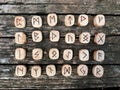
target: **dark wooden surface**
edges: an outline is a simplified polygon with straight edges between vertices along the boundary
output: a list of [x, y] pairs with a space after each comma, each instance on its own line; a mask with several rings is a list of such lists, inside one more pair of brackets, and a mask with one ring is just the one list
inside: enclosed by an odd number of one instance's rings
[[[26, 89], [24, 88], [31, 89], [63, 89], [88, 88], [97, 88], [116, 87], [120, 87], [120, 15], [120, 1], [118, 0], [33, 0], [0, 0], [0, 56], [0, 89]], [[93, 26], [93, 17], [98, 14], [104, 14], [106, 19], [106, 24], [105, 26], [101, 28], [97, 28]], [[20, 31], [24, 32], [27, 36], [27, 43], [23, 45], [19, 45], [15, 44], [14, 40], [14, 36], [15, 32], [19, 32]], [[105, 70], [105, 73], [103, 77], [99, 79], [93, 76], [91, 71], [93, 66], [97, 64], [99, 64], [103, 66]], [[14, 52], [17, 47], [22, 47], [26, 49], [27, 51], [27, 55], [26, 59], [22, 61], [18, 61], [15, 59]], [[93, 43], [94, 35], [99, 32], [104, 32], [106, 35], [106, 42], [103, 46], [99, 46]], [[47, 14], [51, 13], [52, 11], [58, 15], [58, 24], [54, 27], [49, 27], [46, 21]], [[14, 26], [14, 18], [18, 15], [24, 16], [27, 22], [27, 26], [23, 29], [19, 29]], [[20, 65], [21, 64], [26, 65], [26, 66], [28, 70], [27, 75], [24, 77], [17, 77], [14, 75], [15, 67], [16, 65]], [[90, 20], [89, 25], [85, 27], [80, 27], [77, 25], [77, 21], [78, 15], [84, 13], [88, 15]], [[39, 15], [42, 17], [43, 21], [43, 25], [41, 28], [37, 29], [33, 28], [31, 24], [31, 17], [34, 15]], [[44, 56], [42, 60], [38, 61], [34, 61], [32, 58], [32, 49], [36, 48], [39, 47], [43, 49], [44, 51]], [[78, 55], [78, 50], [85, 48], [89, 50], [90, 52], [90, 60], [86, 62], [83, 62], [79, 60]], [[32, 78], [30, 74], [30, 70], [32, 65], [40, 65], [42, 68], [42, 75], [37, 79]], [[91, 36], [92, 35], [90, 43], [85, 45], [80, 43], [78, 39], [80, 33], [85, 31], [90, 32]], [[77, 66], [80, 64], [86, 64], [89, 68], [89, 72], [88, 76], [84, 77], [79, 77], [77, 74]], [[97, 62], [93, 60], [93, 51], [97, 50], [101, 49], [105, 51], [105, 60], [102, 62]], [[71, 14], [75, 15], [76, 21], [74, 26], [70, 27], [65, 27], [64, 24], [64, 18], [66, 14]], [[39, 43], [35, 43], [32, 41], [31, 34], [33, 30], [41, 30], [43, 34], [43, 41]], [[61, 33], [60, 37], [61, 37], [60, 41], [57, 43], [53, 43], [49, 41], [49, 34], [50, 30], [57, 30]], [[59, 49], [60, 51], [60, 55], [61, 55], [59, 59], [54, 61], [49, 59], [48, 54], [49, 49], [55, 47]], [[63, 64], [69, 64], [72, 66], [73, 70], [72, 74], [70, 77], [66, 77], [62, 76], [61, 72], [61, 68]], [[53, 77], [48, 77], [46, 74], [45, 69], [46, 65], [50, 65], [48, 64], [55, 64], [57, 69], [57, 74]], [[62, 55], [64, 49], [65, 49], [68, 48], [73, 49], [74, 55], [73, 59], [71, 61], [67, 61], [63, 60]], [[76, 40], [74, 44], [69, 45], [65, 43], [65, 38], [64, 40], [65, 35], [67, 32], [71, 32], [75, 33], [76, 37]]]

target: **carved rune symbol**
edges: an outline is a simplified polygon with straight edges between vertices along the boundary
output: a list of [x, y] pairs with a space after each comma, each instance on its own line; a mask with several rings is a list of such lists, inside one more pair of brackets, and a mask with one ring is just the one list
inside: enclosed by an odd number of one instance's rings
[[92, 72], [93, 70], [93, 75], [97, 77], [98, 78], [102, 77], [104, 73], [104, 68], [100, 65], [96, 65], [95, 67], [94, 65]]
[[48, 67], [48, 68], [51, 74], [53, 71], [54, 70], [50, 67]]
[[56, 70], [55, 65], [47, 65], [46, 70], [46, 74], [49, 76], [54, 76], [56, 74]]
[[35, 54], [35, 57], [36, 59], [39, 55], [39, 51], [38, 51], [36, 52], [35, 52], [34, 56]]
[[32, 38], [34, 42], [41, 42], [43, 37], [42, 36], [42, 32], [38, 30], [39, 31], [33, 31], [32, 34]]
[[100, 74], [101, 70], [98, 68], [96, 68], [96, 74], [101, 75], [101, 72]]
[[80, 70], [82, 73], [84, 75], [86, 71], [85, 72], [84, 67], [83, 65], [81, 69], [80, 67]]
[[83, 34], [84, 38], [83, 36], [83, 41], [88, 41], [88, 34]]
[[68, 64], [64, 65], [63, 64], [62, 71], [62, 75], [68, 77], [66, 76], [70, 76], [72, 72], [72, 68], [71, 65], [66, 65]]
[[38, 48], [36, 48], [32, 50], [32, 56], [34, 60], [38, 60], [42, 59], [43, 55], [43, 53], [42, 49]]
[[69, 75], [70, 73], [70, 67], [64, 67], [64, 74], [68, 73]]
[[104, 35], [100, 36], [99, 34], [99, 38], [98, 42], [103, 42]]
[[89, 59], [89, 51], [86, 49], [81, 49], [79, 52], [79, 59], [82, 61], [88, 61]]
[[49, 58], [54, 60], [59, 58], [59, 50], [56, 48], [51, 48], [49, 51]]
[[50, 41], [53, 42], [58, 42], [60, 37], [60, 35], [59, 31], [53, 30], [50, 32]]
[[84, 52], [82, 53], [84, 54], [83, 58], [86, 58], [87, 56], [88, 55]]
[[55, 50], [53, 51], [52, 52], [52, 57], [56, 57], [57, 52]]
[[79, 39], [81, 43], [89, 43], [90, 41], [90, 33], [86, 32], [84, 32], [80, 34]]
[[82, 64], [77, 67], [77, 72], [79, 76], [87, 76], [88, 72], [88, 67], [86, 65]]
[[73, 23], [71, 21], [73, 20], [71, 16], [68, 17], [69, 23], [69, 24]]
[[36, 32], [34, 32], [34, 36], [36, 41], [39, 37], [38, 35], [40, 35]]
[[14, 22], [15, 26], [18, 28], [24, 28], [26, 23], [25, 20], [25, 18], [21, 16], [16, 16]]

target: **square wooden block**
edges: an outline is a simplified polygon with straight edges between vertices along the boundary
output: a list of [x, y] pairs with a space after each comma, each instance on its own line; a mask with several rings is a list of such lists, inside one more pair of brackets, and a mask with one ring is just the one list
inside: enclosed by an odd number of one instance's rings
[[46, 74], [49, 76], [55, 76], [56, 72], [56, 68], [55, 65], [47, 65], [46, 68]]
[[82, 64], [78, 66], [77, 69], [77, 74], [80, 76], [87, 76], [88, 74], [88, 69], [87, 65]]
[[36, 28], [40, 28], [42, 25], [42, 18], [39, 16], [33, 16], [32, 19], [32, 26]]
[[59, 50], [56, 48], [51, 48], [49, 51], [49, 58], [53, 60], [55, 60], [59, 58]]
[[25, 76], [27, 71], [27, 70], [26, 66], [22, 65], [17, 65], [15, 71], [15, 75], [18, 76]]
[[105, 16], [103, 15], [96, 15], [94, 19], [94, 26], [99, 27], [101, 27], [105, 25]]
[[71, 65], [65, 64], [67, 65], [63, 65], [62, 68], [62, 75], [66, 77], [71, 76], [72, 72], [72, 68]]
[[47, 18], [47, 22], [49, 26], [55, 26], [57, 23], [57, 15], [54, 13], [50, 13], [52, 14], [48, 14]]
[[73, 51], [70, 49], [65, 49], [63, 52], [63, 58], [64, 60], [68, 60], [68, 61], [72, 59], [73, 57]]
[[81, 26], [87, 26], [89, 21], [88, 16], [89, 15], [82, 14], [80, 16], [79, 14], [78, 21], [78, 25]]
[[51, 31], [50, 32], [50, 41], [53, 42], [58, 42], [60, 38], [60, 34], [59, 31], [53, 30]]
[[25, 44], [26, 42], [26, 35], [22, 32], [16, 32], [15, 35], [15, 43], [18, 44]]
[[32, 40], [35, 42], [41, 42], [43, 38], [42, 33], [41, 31], [37, 30], [35, 31], [33, 31], [32, 34]]
[[105, 55], [104, 51], [102, 50], [96, 50], [98, 51], [94, 51], [94, 60], [100, 62], [104, 61]]
[[67, 33], [65, 36], [65, 41], [67, 44], [71, 44], [75, 43], [75, 34], [73, 33]]
[[89, 32], [82, 32], [79, 37], [79, 38], [80, 43], [86, 44], [90, 42], [90, 36], [91, 36]]
[[65, 26], [73, 26], [75, 22], [75, 19], [74, 15], [67, 15], [66, 14], [65, 19], [64, 23], [65, 21]]
[[97, 65], [93, 67], [92, 72], [95, 77], [99, 78], [103, 77], [104, 73], [104, 69], [103, 66], [99, 65]]
[[43, 55], [43, 50], [39, 48], [36, 48], [32, 50], [32, 56], [34, 60], [38, 60], [42, 59]]
[[41, 67], [37, 65], [36, 66], [32, 66], [31, 69], [31, 76], [34, 78], [39, 78], [41, 75]]
[[105, 43], [106, 35], [103, 33], [99, 33], [95, 35], [94, 42], [98, 45], [103, 45]]
[[22, 16], [16, 16], [14, 21], [15, 27], [20, 28], [25, 28], [26, 22], [24, 17]]
[[79, 59], [82, 61], [88, 61], [89, 59], [89, 51], [86, 49], [83, 49], [79, 50]]
[[18, 60], [24, 60], [26, 56], [26, 50], [22, 48], [17, 48], [15, 51], [15, 59]]

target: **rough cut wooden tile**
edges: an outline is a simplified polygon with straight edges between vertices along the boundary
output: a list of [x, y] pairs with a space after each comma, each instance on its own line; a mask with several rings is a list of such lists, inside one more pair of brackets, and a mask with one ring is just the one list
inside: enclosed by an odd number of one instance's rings
[[25, 44], [26, 42], [26, 35], [22, 32], [16, 32], [15, 35], [15, 43], [18, 44]]
[[99, 27], [101, 27], [105, 25], [105, 16], [103, 15], [96, 15], [94, 18], [94, 26]]
[[68, 44], [73, 44], [75, 41], [75, 34], [73, 33], [67, 33], [65, 36], [65, 42]]
[[42, 33], [41, 31], [37, 30], [35, 31], [33, 31], [32, 34], [32, 40], [35, 42], [41, 42], [43, 38]]
[[71, 65], [65, 64], [67, 65], [63, 65], [62, 68], [62, 75], [66, 77], [71, 76], [72, 72], [72, 68]]
[[26, 21], [24, 17], [22, 16], [16, 16], [14, 21], [15, 27], [20, 28], [25, 28], [26, 24]]
[[73, 50], [69, 49], [65, 49], [63, 52], [63, 58], [64, 60], [68, 60], [68, 61], [72, 59], [73, 57]]
[[94, 60], [97, 61], [101, 62], [104, 61], [105, 57], [105, 54], [103, 50], [96, 50], [98, 51], [94, 51]]
[[32, 50], [32, 57], [34, 60], [38, 60], [42, 59], [43, 55], [43, 50], [40, 48], [36, 48]]
[[56, 72], [56, 68], [55, 65], [47, 65], [46, 68], [46, 74], [49, 76], [55, 76]]
[[79, 37], [79, 38], [80, 43], [86, 44], [90, 42], [90, 36], [91, 36], [89, 32], [82, 32]]
[[22, 65], [17, 65], [15, 69], [15, 75], [18, 76], [25, 76], [27, 72], [27, 70], [26, 66]]
[[60, 38], [60, 34], [59, 31], [53, 30], [51, 31], [50, 32], [50, 37], [49, 37], [51, 42], [58, 42]]
[[87, 26], [89, 21], [88, 15], [82, 14], [80, 16], [79, 14], [78, 21], [78, 25], [81, 26]]
[[97, 65], [93, 67], [92, 72], [95, 77], [99, 78], [103, 77], [104, 73], [104, 69], [103, 66], [99, 65]]
[[41, 67], [37, 65], [33, 66], [31, 68], [31, 76], [34, 78], [39, 78], [41, 75]]
[[39, 16], [33, 16], [31, 22], [32, 22], [32, 26], [35, 28], [40, 28], [42, 25], [42, 18]]
[[24, 60], [26, 56], [26, 50], [22, 48], [17, 48], [15, 51], [15, 59], [18, 60]]
[[75, 18], [74, 15], [66, 15], [65, 18], [64, 23], [65, 21], [65, 26], [73, 26], [75, 22]]
[[59, 57], [59, 50], [56, 48], [51, 48], [49, 51], [49, 58], [53, 60], [60, 58]]
[[86, 49], [83, 49], [79, 50], [79, 59], [82, 61], [88, 61], [89, 59], [89, 51]]
[[88, 74], [88, 69], [87, 65], [81, 64], [77, 67], [77, 74], [80, 76], [87, 76]]
[[94, 42], [98, 45], [103, 45], [105, 43], [106, 35], [103, 33], [99, 33], [95, 35]]
[[49, 26], [55, 26], [56, 25], [58, 21], [57, 20], [57, 15], [54, 13], [50, 13], [52, 14], [48, 14], [47, 18], [47, 22]]

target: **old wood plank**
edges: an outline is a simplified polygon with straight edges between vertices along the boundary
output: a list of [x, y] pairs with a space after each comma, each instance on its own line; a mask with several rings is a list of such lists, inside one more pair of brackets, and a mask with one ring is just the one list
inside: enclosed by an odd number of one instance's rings
[[98, 62], [94, 61], [92, 57], [93, 57], [91, 54], [91, 56], [89, 60], [90, 61], [84, 62], [79, 60], [78, 56], [74, 56], [72, 60], [70, 61], [65, 61], [61, 56], [60, 58], [56, 60], [52, 60], [47, 57], [49, 56], [44, 54], [44, 58], [38, 61], [34, 61], [32, 58], [32, 53], [27, 53], [27, 57], [22, 61], [19, 61], [14, 58], [14, 55], [8, 55], [8, 53], [5, 53], [7, 54], [3, 56], [3, 54], [0, 55], [0, 61], [1, 59], [0, 64], [75, 64], [79, 63], [86, 64], [120, 64], [119, 58], [120, 58], [119, 54], [116, 53], [120, 53], [120, 52], [112, 52], [110, 53], [105, 53], [106, 57], [105, 55], [105, 60], [102, 62]]
[[118, 35], [119, 37], [120, 33], [120, 30], [119, 32], [120, 28], [118, 27], [113, 27], [115, 26], [111, 27], [113, 26], [109, 27], [98, 28], [92, 27], [73, 27], [69, 28], [69, 27], [62, 26], [48, 27], [50, 26], [41, 27], [40, 29], [36, 29], [32, 27], [27, 27], [23, 29], [18, 29], [14, 27], [7, 27], [6, 25], [5, 29], [3, 26], [0, 30], [0, 34], [2, 35], [0, 37], [5, 37], [11, 38], [9, 37], [14, 38], [15, 33], [18, 32], [23, 32], [28, 36], [26, 37], [31, 37], [33, 31], [38, 30], [40, 30], [43, 34], [44, 35], [48, 37], [49, 37], [49, 34], [51, 30], [56, 30], [60, 32], [60, 36], [62, 37], [66, 37], [64, 36], [69, 32], [74, 33], [76, 36], [77, 37], [83, 32], [88, 32], [92, 35], [90, 36], [93, 36], [98, 33], [102, 32], [106, 34], [108, 36], [112, 35], [110, 36]]
[[[89, 69], [88, 76], [84, 77], [82, 77], [78, 76], [77, 71], [77, 66], [80, 64], [72, 65], [74, 64], [70, 64], [72, 67], [72, 73], [70, 77], [64, 77], [61, 73], [61, 69], [64, 64], [61, 65], [55, 64], [56, 70], [57, 68], [56, 73], [57, 74], [53, 77], [51, 77], [47, 76], [46, 71], [46, 66], [50, 64], [45, 65], [39, 64], [35, 64], [41, 66], [42, 70], [41, 75], [38, 79], [44, 80], [45, 79], [52, 79], [54, 78], [56, 80], [60, 79], [62, 80], [66, 78], [71, 79], [77, 80], [78, 79], [96, 79], [101, 80], [107, 78], [119, 78], [120, 76], [120, 66], [118, 65], [102, 65], [105, 71], [104, 70], [104, 74], [102, 78], [95, 78], [97, 77], [93, 76], [92, 71], [93, 66], [96, 66], [94, 65], [87, 65]], [[0, 75], [0, 79], [34, 79], [31, 75], [31, 67], [34, 66], [36, 65], [25, 65], [27, 68], [27, 74], [25, 76], [21, 77], [15, 76], [15, 67], [18, 65], [0, 65], [0, 70], [1, 74]], [[53, 83], [55, 83], [54, 81]], [[115, 74], [112, 74], [113, 73]]]
[[0, 33], [3, 35], [0, 37], [14, 37], [15, 32], [23, 31], [28, 34], [28, 36], [30, 35], [31, 36], [32, 31], [35, 30], [40, 30], [45, 33], [47, 33], [47, 31], [49, 32], [51, 30], [56, 30], [60, 31], [61, 35], [62, 36], [63, 36], [68, 32], [73, 32], [77, 35], [79, 35], [81, 32], [86, 31], [90, 32], [91, 34], [92, 35], [93, 35], [98, 32], [102, 32], [106, 34], [107, 35], [120, 35], [120, 31], [119, 27], [120, 29], [119, 23], [120, 25], [119, 18], [120, 20], [119, 16], [105, 16], [106, 18], [106, 24], [105, 26], [101, 28], [97, 28], [94, 26], [93, 25], [93, 18], [95, 15], [93, 16], [89, 15], [89, 17], [90, 21], [88, 26], [84, 27], [79, 27], [77, 24], [78, 15], [75, 15], [76, 19], [75, 25], [71, 27], [66, 27], [64, 24], [64, 19], [65, 15], [58, 15], [58, 24], [54, 27], [52, 27], [48, 26], [47, 21], [46, 19], [47, 15], [44, 16], [44, 15], [41, 16], [43, 20], [43, 25], [42, 27], [38, 29], [36, 27], [36, 29], [32, 27], [31, 20], [31, 19], [33, 15], [22, 15], [26, 18], [27, 24], [26, 28], [20, 29], [16, 28], [14, 25], [14, 20], [15, 16], [13, 15], [0, 15]]
[[[120, 54], [119, 56], [120, 50], [120, 16], [119, 18], [120, 12], [120, 1], [118, 0], [82, 0], [46, 0], [34, 0], [36, 1], [28, 0], [1, 0], [0, 3], [0, 39], [0, 83], [0, 89], [27, 89], [71, 89], [80, 88], [111, 87], [120, 87]], [[106, 24], [104, 27], [100, 28], [95, 28], [93, 25], [93, 17], [97, 14], [105, 14], [106, 20]], [[56, 12], [55, 13], [59, 14], [58, 21], [59, 19], [58, 25], [54, 27], [50, 27], [47, 25], [46, 18], [47, 14], [52, 12]], [[100, 64], [104, 66], [105, 72], [104, 76], [102, 78], [98, 79], [93, 76], [91, 72], [92, 67], [97, 64]], [[23, 45], [19, 45], [15, 44], [14, 40], [14, 36], [15, 32], [20, 32], [18, 31], [25, 32], [26, 35], [27, 33], [27, 43]], [[20, 15], [25, 17], [27, 21], [27, 27], [23, 29], [19, 29], [15, 28], [14, 23], [14, 18], [16, 15]], [[88, 26], [84, 27], [78, 27], [77, 24], [78, 15], [82, 13], [84, 13], [89, 14], [90, 20], [90, 22]], [[99, 46], [93, 43], [93, 39], [95, 34], [99, 32], [103, 32], [107, 35], [106, 42], [103, 46]], [[17, 47], [22, 47], [26, 49], [27, 51], [27, 58], [23, 61], [19, 61], [15, 60], [14, 52]], [[28, 70], [27, 75], [24, 77], [18, 77], [14, 76], [15, 66], [19, 64], [24, 64], [27, 66]], [[90, 43], [86, 45], [80, 44], [79, 40], [78, 39], [79, 33], [86, 31], [90, 32], [92, 36], [91, 41]], [[86, 77], [78, 77], [76, 69], [78, 64], [87, 64], [89, 67], [89, 75]], [[44, 58], [40, 61], [34, 61], [32, 58], [32, 49], [36, 48], [37, 47], [41, 47], [44, 51]], [[32, 78], [30, 74], [31, 65], [32, 66], [36, 64], [37, 65], [41, 65], [42, 69], [42, 74], [40, 78], [36, 79]], [[34, 15], [40, 15], [42, 18], [44, 22], [42, 27], [38, 29], [33, 28], [31, 24], [31, 17]], [[89, 50], [90, 52], [90, 60], [86, 62], [83, 62], [78, 59], [78, 50], [85, 48]], [[73, 72], [71, 77], [65, 78], [61, 73], [61, 68], [62, 64], [71, 64], [73, 68]], [[60, 42], [56, 43], [53, 43], [49, 41], [49, 32], [54, 29], [60, 31], [61, 35], [60, 38], [61, 36]], [[105, 61], [101, 62], [97, 62], [93, 60], [93, 51], [100, 49], [101, 49], [105, 51]], [[64, 17], [68, 14], [75, 14], [75, 17], [76, 21], [74, 26], [69, 28], [64, 26]], [[49, 59], [48, 54], [48, 52], [51, 47], [55, 47], [59, 49], [60, 49], [60, 55], [61, 55], [59, 59], [55, 61]], [[35, 30], [41, 30], [43, 33], [43, 41], [40, 43], [34, 43], [31, 38], [31, 33]], [[49, 77], [46, 75], [45, 68], [47, 64], [54, 64], [57, 68], [57, 74], [53, 77]], [[63, 60], [62, 55], [64, 49], [67, 49], [65, 48], [70, 48], [74, 50], [74, 57], [71, 61], [67, 61]], [[66, 33], [69, 33], [67, 32], [72, 32], [76, 34], [76, 39], [75, 44], [69, 45], [65, 43], [64, 38]]]
[[[31, 80], [25, 79], [17, 79], [3, 80], [5, 79], [1, 80], [0, 81], [3, 82], [0, 86], [1, 86], [0, 89], [9, 89], [7, 88], [12, 89], [77, 89], [82, 88], [80, 89], [89, 88], [101, 88], [105, 87], [103, 88], [112, 87], [119, 87], [120, 85], [119, 86], [120, 82], [119, 84], [119, 78], [107, 78], [107, 80], [106, 79], [103, 79], [105, 81], [109, 80], [109, 82], [102, 83], [101, 80], [96, 80], [92, 79], [86, 80], [80, 80], [82, 79], [75, 80], [73, 84], [66, 84], [71, 82], [71, 79], [67, 80], [69, 79], [61, 80], [61, 83], [62, 82], [63, 82], [65, 83], [54, 84], [50, 84], [50, 82], [60, 82], [59, 80], [54, 80], [56, 81], [52, 80], [54, 81], [47, 79], [49, 80], [43, 80], [45, 81], [41, 80], [29, 79]], [[96, 82], [100, 82], [99, 83], [95, 83]], [[33, 82], [35, 83], [30, 83]], [[79, 83], [82, 82], [84, 83]], [[95, 82], [93, 83], [91, 82]], [[111, 83], [112, 82], [114, 83]], [[10, 84], [7, 84], [8, 83]], [[45, 83], [47, 84], [44, 84]], [[6, 87], [3, 87], [4, 86]]]
[[[19, 45], [15, 44], [14, 39], [12, 38], [1, 38], [0, 41], [0, 63], [3, 64], [17, 64], [21, 63], [28, 64], [47, 64], [51, 63], [58, 64], [68, 63], [73, 64], [81, 63], [92, 64], [98, 64], [96, 63], [105, 64], [120, 64], [120, 59], [119, 61], [120, 55], [119, 56], [120, 50], [120, 43], [117, 43], [120, 41], [119, 36], [110, 36], [106, 38], [106, 42], [105, 45], [101, 46], [99, 46], [93, 43], [93, 38], [92, 38], [90, 43], [85, 45], [80, 43], [77, 37], [75, 44], [70, 45], [66, 44], [63, 37], [60, 41], [61, 42], [55, 43], [50, 42], [48, 38], [43, 40], [41, 43], [36, 43], [31, 40], [31, 38], [29, 38], [27, 43], [23, 45]], [[25, 60], [21, 61], [17, 61], [15, 58], [14, 53], [16, 48], [19, 48], [17, 47], [21, 47], [26, 49], [27, 51], [27, 56]], [[86, 62], [83, 62], [79, 60], [78, 55], [79, 50], [84, 48], [87, 49], [90, 51], [90, 60]], [[34, 61], [32, 58], [32, 49], [34, 49], [35, 48], [42, 48], [44, 51], [43, 59], [39, 61]], [[93, 60], [93, 51], [95, 51], [96, 50], [104, 50], [105, 52], [105, 60], [102, 62], [97, 62]], [[50, 48], [58, 48], [60, 51], [60, 58], [57, 60], [50, 60], [48, 54]], [[62, 54], [63, 56], [63, 50], [65, 49], [73, 49], [74, 55], [73, 59], [71, 61], [67, 61], [63, 60]]]
[[[63, 1], [59, 0], [55, 1], [57, 0], [33, 0], [35, 1], [31, 0], [18, 0], [20, 1], [16, 0], [1, 0], [0, 3], [1, 4], [46, 4], [44, 3], [53, 4], [83, 4], [87, 5], [85, 4], [95, 3], [95, 0], [73, 0], [75, 1], [71, 0], [64, 0], [66, 1], [62, 0]], [[105, 1], [104, 0], [104, 2], [105, 2]]]
[[74, 5], [70, 5], [56, 4], [58, 5], [52, 4], [48, 4], [32, 5], [6, 5], [8, 4], [4, 5], [1, 5], [0, 8], [0, 14], [14, 14], [12, 13], [17, 14], [45, 14], [53, 12], [61, 14], [69, 13], [73, 13], [77, 14], [81, 13], [92, 14], [99, 14], [97, 13], [104, 14], [109, 14], [118, 15], [120, 14], [119, 7], [120, 9], [119, 3], [120, 5], [119, 1], [117, 2], [116, 2], [112, 0], [110, 3], [110, 1], [105, 3], [105, 4], [102, 2], [96, 2], [91, 4], [93, 5], [83, 5], [85, 4], [81, 5], [77, 4], [79, 5], [72, 4]]
[[[15, 27], [14, 22], [15, 17], [19, 15], [0, 15], [0, 21], [1, 27], [9, 26], [10, 27]], [[36, 15], [41, 17], [42, 19], [43, 26], [42, 27], [46, 26], [44, 25], [48, 26], [47, 21], [47, 16], [48, 14], [45, 15], [39, 14], [23, 15], [20, 14], [19, 16], [23, 16], [26, 20], [27, 25], [25, 26], [27, 27], [31, 27], [32, 25], [32, 21], [31, 20], [33, 16], [37, 16]], [[105, 15], [103, 16], [105, 16], [105, 20], [106, 22], [105, 26], [109, 26], [108, 27], [112, 25], [113, 26], [117, 26], [118, 27], [120, 22], [119, 21], [120, 17], [119, 19], [120, 16]], [[64, 25], [65, 27], [64, 20], [66, 15], [69, 15], [67, 14], [62, 15], [58, 14], [57, 14], [58, 20], [58, 22], [56, 26], [59, 25], [57, 26]], [[88, 15], [89, 19], [89, 23], [88, 26], [95, 26], [93, 24], [93, 20], [96, 15], [91, 15], [85, 14]], [[78, 18], [80, 14], [81, 16], [81, 13], [77, 14], [77, 15], [73, 13], [72, 16], [73, 14], [75, 18], [75, 22], [74, 26], [71, 27], [71, 28], [75, 26], [78, 27], [79, 27], [78, 24]], [[85, 27], [87, 27], [86, 25]]]
[[31, 0], [18, 0], [20, 1], [16, 0], [1, 0], [0, 3], [3, 4], [42, 4], [46, 3], [51, 4], [79, 4], [83, 5], [84, 3], [84, 5], [89, 4], [90, 5], [91, 4], [95, 4], [100, 3], [98, 4], [104, 5], [108, 3], [109, 2], [109, 3], [113, 3], [113, 2], [117, 4], [119, 4], [120, 3], [119, 0], [110, 1], [111, 0], [105, 0], [101, 1], [97, 0], [98, 1], [94, 0], [61, 0], [63, 1], [59, 0], [55, 1], [57, 0], [33, 0], [35, 1]]
[[30, 70], [32, 65], [28, 66], [27, 65], [28, 70], [27, 75], [23, 77], [18, 77], [14, 76], [14, 72], [15, 68], [16, 65], [0, 65], [0, 80], [2, 83], [0, 84], [0, 88], [4, 88], [3, 87], [6, 86], [5, 88], [25, 88], [32, 89], [32, 88], [36, 89], [40, 88], [45, 89], [51, 88], [58, 89], [64, 88], [62, 89], [69, 88], [85, 88], [102, 87], [118, 87], [120, 84], [119, 80], [120, 74], [120, 66], [118, 65], [103, 65], [105, 72], [103, 77], [99, 79], [93, 76], [91, 71], [93, 66], [94, 65], [89, 66], [89, 72], [88, 76], [84, 77], [79, 77], [77, 74], [76, 69], [77, 65], [72, 65], [73, 71], [72, 70], [72, 75], [69, 77], [65, 77], [61, 75], [61, 66], [63, 65], [56, 65], [57, 69], [57, 74], [53, 77], [48, 77], [46, 74], [45, 69], [46, 65], [41, 65], [42, 69], [42, 75], [37, 79], [32, 78], [30, 74]]

